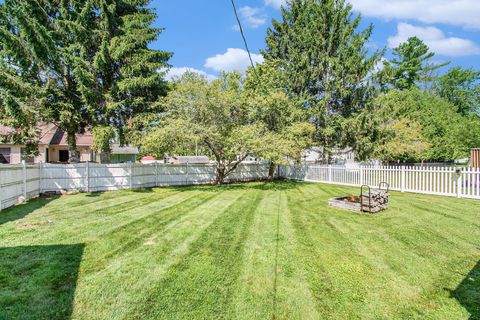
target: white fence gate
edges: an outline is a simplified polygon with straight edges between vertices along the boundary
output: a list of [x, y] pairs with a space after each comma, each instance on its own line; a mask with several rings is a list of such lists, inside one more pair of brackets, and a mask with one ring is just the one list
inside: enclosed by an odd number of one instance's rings
[[380, 182], [386, 181], [390, 186], [390, 189], [405, 192], [440, 195], [480, 199], [480, 169], [464, 168], [428, 167], [390, 166], [362, 166], [354, 168], [349, 168], [342, 166], [314, 165], [300, 165], [296, 166], [280, 166], [280, 176], [291, 179], [354, 186], [368, 185], [371, 186], [378, 186]]

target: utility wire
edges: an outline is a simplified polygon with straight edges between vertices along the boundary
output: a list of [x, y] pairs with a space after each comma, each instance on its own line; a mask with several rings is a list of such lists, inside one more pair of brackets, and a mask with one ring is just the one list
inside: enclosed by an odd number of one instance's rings
[[251, 55], [248, 45], [243, 29], [240, 19], [238, 15], [234, 0], [231, 0], [231, 2], [233, 9], [239, 28], [245, 47], [251, 64], [254, 74], [257, 80], [258, 80], [258, 77], [256, 71]]

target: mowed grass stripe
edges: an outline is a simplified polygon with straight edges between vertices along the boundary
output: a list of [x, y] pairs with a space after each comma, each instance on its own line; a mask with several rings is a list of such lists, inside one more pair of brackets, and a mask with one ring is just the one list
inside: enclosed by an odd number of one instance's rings
[[[312, 202], [316, 203], [321, 199], [327, 198], [331, 195], [324, 195], [320, 188], [319, 194], [309, 202], [301, 201], [309, 196], [305, 191], [310, 188], [299, 187], [288, 194], [288, 204], [291, 215], [291, 220], [298, 243], [297, 249], [298, 259], [298, 266], [304, 268], [311, 293], [315, 300], [315, 308], [322, 318], [331, 319], [337, 316], [341, 318], [355, 318], [355, 314], [348, 310], [354, 310], [364, 303], [363, 297], [367, 292], [366, 287], [357, 279], [365, 279], [368, 273], [361, 260], [352, 259], [354, 251], [350, 247], [345, 245], [345, 240], [326, 219]], [[325, 204], [317, 203], [320, 208]]]
[[253, 220], [257, 206], [263, 196], [262, 192], [250, 190], [224, 209], [223, 214], [216, 219], [189, 248], [189, 254], [168, 269], [164, 278], [151, 289], [128, 319], [205, 319], [234, 318], [235, 309], [231, 304], [234, 285], [240, 273], [242, 264], [244, 243]]
[[236, 284], [236, 291], [233, 302], [236, 309], [235, 319], [318, 319], [319, 315], [316, 312], [314, 302], [302, 270], [297, 267], [296, 242], [290, 220], [285, 191], [265, 191], [265, 195], [256, 210], [255, 219], [244, 248], [244, 261], [241, 275]]
[[24, 242], [39, 244], [48, 244], [53, 242], [58, 243], [55, 239], [62, 239], [61, 243], [74, 243], [91, 241], [106, 232], [104, 227], [114, 228], [119, 225], [125, 224], [130, 220], [138, 220], [151, 209], [150, 205], [159, 201], [166, 205], [172, 201], [184, 201], [184, 195], [175, 196], [179, 192], [169, 192], [147, 197], [146, 195], [133, 199], [129, 198], [126, 202], [121, 201], [115, 205], [112, 204], [106, 207], [101, 207], [97, 210], [92, 210], [69, 215], [64, 212], [59, 210], [56, 214], [46, 218], [42, 218], [38, 217], [19, 220], [16, 224], [25, 225], [31, 224], [35, 226], [38, 222], [38, 227], [32, 228], [20, 228], [16, 226], [12, 226], [13, 229], [11, 233], [16, 235], [16, 240], [15, 244], [20, 244]]
[[[228, 210], [246, 191], [241, 189], [240, 191], [218, 192], [214, 193], [206, 192], [210, 200], [193, 208], [171, 208], [178, 213], [179, 218], [160, 228], [145, 238], [148, 244], [142, 243], [137, 248], [119, 256], [105, 269], [85, 277], [77, 290], [76, 303], [82, 311], [82, 304], [90, 302], [87, 309], [93, 313], [79, 313], [76, 318], [83, 319], [90, 319], [95, 315], [99, 314], [106, 318], [113, 319], [131, 319], [129, 315], [137, 308], [144, 304], [144, 300], [150, 297], [150, 292], [156, 290], [157, 283], [162, 281], [170, 267], [176, 264], [189, 255], [190, 247], [201, 236], [205, 230]], [[87, 295], [91, 293], [90, 287], [98, 288], [105, 293], [102, 298], [91, 304], [92, 299]], [[91, 250], [93, 256], [96, 250]], [[114, 289], [111, 280], [115, 283]], [[107, 278], [111, 281], [103, 281]]]
[[[156, 233], [169, 223], [181, 218], [185, 214], [213, 198], [218, 195], [206, 193], [191, 193], [190, 195], [184, 194], [175, 201], [159, 203], [155, 202], [146, 207], [139, 208], [139, 210], [145, 210], [145, 214], [141, 214], [128, 222], [111, 228], [106, 232], [102, 233], [98, 240], [90, 242], [86, 249], [84, 254], [87, 258], [90, 254], [95, 258], [95, 269], [103, 270], [108, 261], [118, 255], [123, 255], [127, 253], [145, 242], [151, 235]], [[88, 273], [88, 269], [84, 268], [83, 271]]]

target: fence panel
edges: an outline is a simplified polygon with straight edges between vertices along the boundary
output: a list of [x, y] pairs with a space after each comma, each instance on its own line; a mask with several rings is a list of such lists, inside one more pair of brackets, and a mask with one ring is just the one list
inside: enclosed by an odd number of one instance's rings
[[10, 166], [2, 166], [0, 170], [0, 210], [16, 204], [18, 200], [23, 194], [23, 169], [21, 165], [12, 165]]
[[354, 186], [368, 185], [372, 187], [378, 186], [381, 182], [385, 182], [389, 183], [390, 189], [405, 192], [451, 196], [480, 199], [480, 169], [466, 168], [428, 167], [420, 167], [408, 166], [404, 167], [396, 166], [362, 166], [350, 168], [343, 166], [313, 165], [303, 165], [280, 166], [280, 175], [285, 178], [290, 179]]

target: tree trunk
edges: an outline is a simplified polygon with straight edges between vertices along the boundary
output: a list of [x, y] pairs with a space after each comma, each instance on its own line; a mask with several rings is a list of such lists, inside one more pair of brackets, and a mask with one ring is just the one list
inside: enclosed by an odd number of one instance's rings
[[77, 148], [76, 144], [76, 140], [75, 131], [67, 131], [67, 139], [69, 155], [69, 159], [68, 162], [71, 163], [78, 163], [80, 160], [80, 153]]
[[224, 165], [219, 162], [217, 162], [216, 171], [216, 177], [215, 182], [218, 186], [219, 185], [224, 183], [225, 174], [225, 171], [226, 169]]
[[267, 181], [269, 182], [273, 181], [274, 176], [277, 166], [274, 162], [270, 162], [268, 176]]

